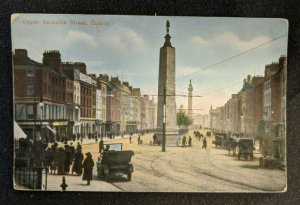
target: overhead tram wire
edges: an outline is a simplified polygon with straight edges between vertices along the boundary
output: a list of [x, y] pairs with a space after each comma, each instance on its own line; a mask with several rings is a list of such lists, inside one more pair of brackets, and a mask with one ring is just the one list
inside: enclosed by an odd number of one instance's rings
[[[177, 81], [191, 76], [204, 71], [210, 69], [215, 66], [231, 60], [235, 58], [250, 52], [256, 49], [264, 46], [277, 40], [283, 38], [281, 37], [287, 36], [287, 34], [283, 34], [266, 42], [259, 45], [251, 48], [247, 50], [230, 57], [217, 62], [202, 69], [198, 71], [196, 71], [185, 76], [175, 79], [175, 81]], [[145, 92], [145, 93], [150, 92], [155, 90], [153, 89], [151, 90]], [[156, 91], [158, 91], [157, 89]]]
[[254, 47], [247, 50], [243, 52], [237, 54], [233, 56], [220, 61], [216, 63], [206, 67], [199, 71], [196, 71], [188, 75], [182, 77], [176, 80], [184, 79], [183, 78], [189, 77], [205, 70], [207, 70], [215, 66], [223, 63], [233, 59], [237, 57], [250, 52], [256, 49], [268, 44], [281, 38], [287, 35], [288, 34], [283, 34], [285, 35], [282, 35], [272, 39], [271, 40]]
[[[237, 80], [239, 81], [235, 81], [235, 82], [224, 87], [225, 86], [218, 88], [214, 89], [207, 92], [204, 92], [202, 95], [202, 96], [205, 95], [221, 90], [226, 89], [232, 86], [238, 85], [238, 84], [242, 83], [242, 80]], [[158, 93], [157, 92], [154, 94], [147, 94], [145, 95], [154, 96], [160, 96], [156, 94]], [[182, 97], [188, 97], [188, 93], [187, 93], [182, 94], [185, 95]], [[196, 96], [198, 96], [197, 94]]]

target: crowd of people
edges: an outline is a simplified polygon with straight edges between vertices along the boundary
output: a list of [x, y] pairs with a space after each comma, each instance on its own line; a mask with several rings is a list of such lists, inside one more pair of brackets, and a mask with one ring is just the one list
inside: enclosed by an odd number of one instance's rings
[[[86, 157], [84, 160], [84, 156], [82, 152], [82, 146], [78, 141], [76, 149], [71, 141], [70, 145], [66, 144], [65, 143], [64, 147], [59, 147], [57, 143], [55, 143], [49, 147], [47, 149], [45, 153], [45, 165], [49, 166], [50, 170], [50, 174], [67, 175], [71, 173], [73, 175], [74, 173], [79, 176], [83, 175], [82, 179], [87, 181], [87, 185], [90, 185], [90, 180], [92, 180], [92, 171], [94, 166], [94, 162], [92, 158], [92, 154], [89, 152], [86, 153]], [[69, 168], [72, 166], [72, 169]]]
[[[70, 145], [66, 144], [65, 143], [63, 147], [59, 147], [57, 142], [51, 145], [51, 146], [46, 149], [45, 156], [45, 165], [49, 167], [50, 169], [50, 174], [67, 175], [71, 173], [72, 175], [74, 172], [78, 175], [82, 175], [82, 162], [84, 158], [82, 152], [82, 147], [80, 143], [78, 142], [76, 149], [74, 147], [72, 142], [71, 141]], [[71, 171], [70, 169], [71, 165], [73, 165]]]

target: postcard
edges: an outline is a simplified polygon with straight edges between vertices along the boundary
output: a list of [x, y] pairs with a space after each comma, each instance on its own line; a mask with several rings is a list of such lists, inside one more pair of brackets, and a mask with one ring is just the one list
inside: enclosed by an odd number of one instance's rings
[[283, 192], [287, 191], [286, 138], [287, 39], [288, 33], [288, 20], [275, 18], [248, 18], [151, 16], [28, 14], [13, 14], [11, 18], [12, 36], [14, 107], [14, 184], [15, 190], [44, 191], [132, 192], [177, 192], [208, 193], [223, 192], [252, 193]]

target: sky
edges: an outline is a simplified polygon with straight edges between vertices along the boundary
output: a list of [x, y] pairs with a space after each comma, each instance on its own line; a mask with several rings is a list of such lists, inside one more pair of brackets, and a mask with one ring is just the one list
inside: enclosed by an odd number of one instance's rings
[[[264, 75], [265, 65], [278, 61], [280, 55], [287, 55], [287, 42], [288, 22], [283, 19], [261, 18], [236, 18], [204, 17], [136, 16], [90, 15], [26, 14], [14, 14], [12, 18], [12, 50], [19, 48], [27, 49], [29, 57], [38, 62], [42, 62], [43, 52], [47, 50], [60, 50], [62, 61], [67, 62], [86, 62], [88, 73], [105, 74], [112, 76], [119, 76], [120, 81], [128, 81], [131, 86], [141, 88], [142, 94], [147, 94], [156, 98], [158, 86], [159, 56], [159, 50], [163, 45], [166, 32], [166, 21], [170, 20], [170, 32], [172, 45], [176, 50], [176, 91], [177, 95], [188, 94], [188, 87], [190, 78], [193, 85], [193, 113], [207, 114], [211, 105], [215, 108], [224, 105], [231, 95], [238, 92], [242, 87], [243, 79], [250, 75]], [[182, 105], [187, 108], [188, 97], [176, 96], [176, 107]]]

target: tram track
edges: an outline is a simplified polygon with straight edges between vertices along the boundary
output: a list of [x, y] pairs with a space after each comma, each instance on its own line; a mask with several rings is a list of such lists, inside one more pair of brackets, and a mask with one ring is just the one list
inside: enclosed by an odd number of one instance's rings
[[[165, 178], [177, 183], [179, 183], [187, 185], [201, 190], [202, 191], [207, 191], [212, 192], [216, 191], [216, 190], [208, 188], [204, 186], [197, 185], [190, 183], [187, 182], [182, 180], [177, 179], [173, 177], [171, 177], [159, 171], [155, 168], [154, 168], [153, 164], [158, 160], [159, 160], [163, 157], [166, 157], [164, 155], [156, 157], [152, 160], [151, 161], [150, 165], [151, 169], [145, 167], [137, 164], [134, 165], [137, 166], [151, 173], [152, 175]], [[168, 156], [175, 154], [176, 153], [170, 153], [172, 154], [168, 154]], [[141, 160], [143, 160], [142, 158]]]

